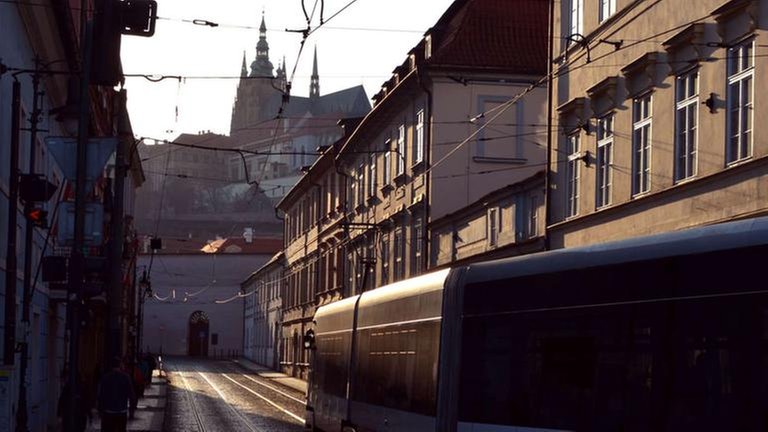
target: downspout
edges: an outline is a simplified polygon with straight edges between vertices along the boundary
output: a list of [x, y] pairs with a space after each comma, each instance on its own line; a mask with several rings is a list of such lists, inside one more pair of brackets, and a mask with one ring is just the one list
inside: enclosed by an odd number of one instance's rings
[[[422, 224], [422, 244], [424, 245], [422, 269], [426, 272], [429, 267], [431, 251], [431, 236], [428, 229], [430, 218], [431, 188], [431, 172], [426, 174], [425, 183], [426, 194], [423, 205], [423, 210], [424, 218]], [[424, 78], [420, 72], [426, 68], [424, 67], [417, 70], [418, 81], [423, 90], [427, 95], [427, 108], [425, 111], [425, 124], [428, 120], [429, 127], [424, 128], [425, 137], [424, 138], [424, 161], [426, 170], [430, 166], [431, 158], [431, 150], [432, 128], [433, 124], [431, 120], [433, 104], [433, 93], [425, 82]]]
[[555, 1], [549, 1], [549, 23], [547, 79], [547, 145], [546, 143], [547, 154], [546, 159], [544, 201], [545, 211], [544, 246], [545, 250], [551, 250], [551, 243], [549, 229], [551, 222], [551, 188], [553, 140], [553, 94], [554, 90], [553, 86], [554, 60], [554, 21]]

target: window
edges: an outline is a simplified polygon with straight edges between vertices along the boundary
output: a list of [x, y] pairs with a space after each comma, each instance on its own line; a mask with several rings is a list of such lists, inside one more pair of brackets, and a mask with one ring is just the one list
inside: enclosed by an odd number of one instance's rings
[[611, 201], [612, 159], [613, 135], [613, 114], [610, 114], [598, 120], [597, 136], [598, 140], [597, 145], [597, 159], [596, 163], [597, 167], [596, 192], [596, 207], [599, 208], [609, 205]]
[[497, 245], [499, 225], [498, 220], [498, 208], [490, 208], [487, 214], [488, 222], [488, 242], [489, 246], [493, 247]]
[[534, 237], [538, 234], [538, 219], [539, 203], [539, 199], [538, 195], [531, 195], [529, 198], [528, 212], [527, 223], [527, 235], [529, 238]]
[[383, 186], [388, 186], [391, 182], [391, 175], [392, 171], [391, 160], [391, 150], [392, 152], [391, 143], [391, 139], [387, 139], [385, 142], [384, 152], [383, 181]]
[[569, 37], [576, 34], [583, 35], [583, 12], [584, 8], [583, 1], [585, 0], [570, 0], [570, 28]]
[[405, 253], [404, 230], [401, 224], [395, 229], [394, 236], [394, 276], [393, 280], [396, 281], [402, 280], [405, 276], [404, 251]]
[[362, 162], [358, 167], [357, 180], [357, 191], [356, 206], [363, 206], [365, 202], [365, 194], [366, 190], [365, 185], [365, 173], [366, 171], [365, 166]]
[[754, 41], [750, 40], [729, 49], [727, 62], [728, 76], [727, 107], [728, 111], [727, 126], [727, 149], [726, 153], [727, 163], [737, 162], [750, 157], [752, 153], [753, 84], [754, 70]]
[[566, 176], [567, 180], [566, 189], [566, 217], [572, 217], [578, 215], [579, 203], [579, 195], [580, 161], [581, 157], [580, 150], [580, 138], [577, 132], [566, 137], [567, 152], [568, 156], [566, 170]]
[[389, 248], [389, 233], [383, 233], [381, 241], [381, 262], [382, 264], [381, 285], [385, 285], [389, 283], [389, 257], [390, 253]]
[[424, 110], [420, 110], [417, 114], [416, 135], [416, 142], [414, 154], [414, 163], [417, 164], [424, 161], [424, 148], [425, 142], [424, 127], [425, 115]]
[[675, 181], [688, 179], [696, 174], [697, 140], [698, 106], [698, 70], [677, 76], [676, 83], [676, 108], [675, 131]]
[[423, 268], [423, 246], [424, 242], [423, 235], [423, 219], [421, 215], [414, 218], [412, 225], [411, 248], [413, 254], [411, 262], [411, 277], [421, 273]]
[[370, 156], [369, 167], [369, 177], [368, 182], [369, 180], [368, 197], [376, 197], [377, 172], [377, 155], [374, 151]]
[[613, 15], [616, 11], [616, 0], [600, 0], [600, 9], [599, 14], [600, 12], [599, 20], [601, 23]]
[[645, 193], [650, 190], [650, 162], [651, 140], [652, 106], [652, 95], [647, 95], [642, 97], [635, 99], [633, 103], [633, 131], [632, 146], [633, 152], [632, 175], [632, 194], [635, 195]]
[[396, 151], [397, 162], [396, 171], [396, 177], [404, 174], [405, 170], [405, 163], [406, 157], [405, 150], [405, 125], [400, 125], [398, 131], [398, 137]]

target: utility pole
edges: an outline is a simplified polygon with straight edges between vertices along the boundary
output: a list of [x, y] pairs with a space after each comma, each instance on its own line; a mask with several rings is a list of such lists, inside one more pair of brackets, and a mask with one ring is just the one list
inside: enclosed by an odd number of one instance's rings
[[109, 255], [109, 276], [107, 296], [108, 300], [108, 306], [107, 357], [107, 363], [112, 358], [122, 355], [121, 318], [123, 310], [122, 261], [124, 242], [124, 192], [127, 167], [124, 148], [122, 140], [126, 127], [123, 120], [125, 117], [123, 111], [126, 107], [126, 91], [122, 90], [118, 96], [118, 134], [120, 138], [116, 146], [113, 205], [112, 210]]
[[[81, 324], [80, 311], [82, 299], [84, 256], [83, 252], [86, 193], [87, 149], [89, 134], [90, 106], [89, 88], [92, 54], [91, 50], [92, 40], [92, 23], [87, 15], [88, 5], [86, 0], [81, 0], [80, 10], [81, 36], [81, 62], [80, 75], [78, 136], [76, 160], [75, 205], [75, 216], [74, 237], [69, 266], [68, 304], [69, 316], [69, 369], [68, 382], [70, 391], [68, 399], [68, 411], [73, 414], [77, 411], [78, 405], [77, 397], [79, 393], [79, 336]], [[76, 415], [68, 415], [65, 427], [65, 432], [76, 432]]]
[[17, 260], [16, 256], [18, 203], [19, 187], [19, 169], [18, 165], [19, 149], [21, 90], [20, 83], [14, 79], [12, 90], [12, 105], [10, 163], [9, 180], [9, 199], [8, 236], [6, 259], [5, 300], [4, 309], [5, 315], [4, 326], [4, 364], [9, 366], [15, 363], [16, 304], [17, 272]]
[[[31, 296], [32, 292], [32, 257], [34, 226], [31, 220], [27, 220], [25, 226], [24, 273], [22, 307], [22, 326], [25, 334], [20, 343], [20, 370], [18, 404], [16, 416], [16, 432], [28, 432], [28, 426], [26, 375], [28, 364], [28, 356]], [[40, 71], [41, 65], [39, 58], [35, 58], [35, 70], [33, 76], [33, 107], [30, 117], [30, 141], [28, 174], [35, 175], [36, 165], [36, 144], [39, 120], [41, 113], [39, 102]], [[24, 213], [26, 216], [34, 203], [29, 200], [24, 200]]]

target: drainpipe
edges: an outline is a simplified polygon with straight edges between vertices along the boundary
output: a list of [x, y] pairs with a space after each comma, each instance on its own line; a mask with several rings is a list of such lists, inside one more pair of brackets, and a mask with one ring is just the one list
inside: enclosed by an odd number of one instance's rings
[[[425, 137], [424, 138], [424, 158], [425, 168], [430, 167], [431, 157], [431, 150], [432, 130], [433, 124], [431, 120], [433, 105], [433, 94], [429, 87], [425, 81], [425, 77], [419, 72], [424, 71], [425, 67], [418, 70], [417, 75], [419, 83], [423, 90], [427, 95], [427, 108], [425, 111], [425, 123], [430, 119], [428, 123], [429, 127], [424, 128]], [[426, 175], [425, 182], [425, 186], [426, 194], [423, 205], [423, 210], [424, 218], [422, 228], [422, 234], [423, 236], [422, 243], [425, 247], [422, 256], [424, 272], [429, 268], [431, 251], [431, 236], [428, 229], [430, 213], [431, 193], [431, 172]]]
[[552, 119], [553, 111], [553, 76], [554, 68], [553, 64], [554, 48], [554, 15], [555, 1], [549, 1], [549, 28], [547, 78], [547, 143], [546, 148], [547, 150], [545, 176], [545, 187], [544, 196], [545, 215], [544, 240], [545, 250], [551, 250], [551, 243], [549, 229], [551, 222], [551, 178], [552, 174], [551, 172], [553, 145], [553, 123]]

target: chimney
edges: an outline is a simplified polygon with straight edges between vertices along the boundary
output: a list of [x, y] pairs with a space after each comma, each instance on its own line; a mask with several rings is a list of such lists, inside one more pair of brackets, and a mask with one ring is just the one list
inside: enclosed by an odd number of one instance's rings
[[246, 243], [251, 244], [249, 243], [253, 243], [253, 228], [245, 228], [243, 235], [244, 238]]

